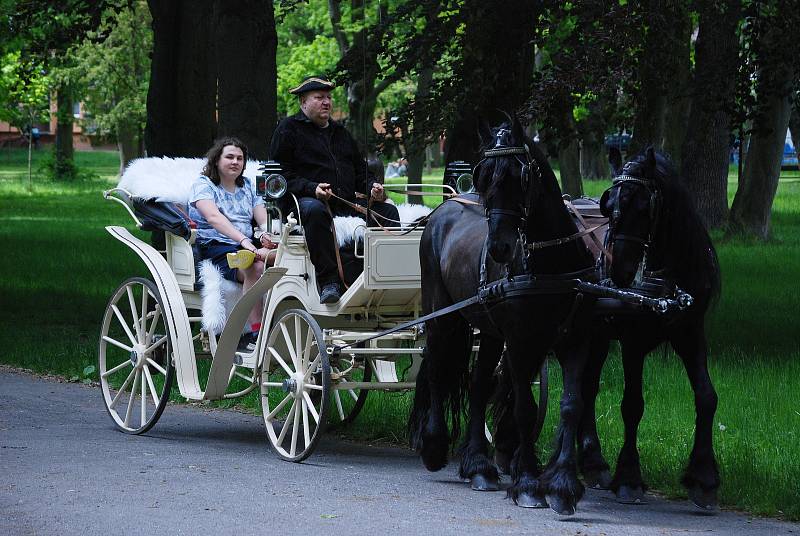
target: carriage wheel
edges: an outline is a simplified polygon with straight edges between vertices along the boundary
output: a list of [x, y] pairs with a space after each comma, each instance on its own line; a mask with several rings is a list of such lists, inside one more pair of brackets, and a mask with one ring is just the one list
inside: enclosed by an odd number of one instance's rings
[[281, 314], [274, 323], [265, 346], [261, 372], [261, 403], [268, 437], [273, 448], [280, 457], [288, 461], [300, 462], [310, 455], [318, 442], [326, 421], [331, 381], [329, 360], [322, 332], [316, 320], [304, 310], [290, 309]]
[[[345, 388], [341, 389], [332, 389], [331, 396], [331, 407], [327, 423], [333, 428], [342, 427], [352, 422], [360, 412], [364, 405], [369, 393], [369, 389], [354, 389]], [[370, 382], [373, 374], [369, 361], [366, 360], [363, 368], [354, 368], [346, 377], [351, 381]], [[331, 363], [332, 373], [337, 374], [350, 367], [349, 358], [345, 359], [344, 356], [340, 356], [339, 361]], [[346, 379], [333, 380], [334, 385], [338, 383], [343, 383]]]
[[103, 318], [99, 342], [98, 358], [101, 389], [106, 408], [119, 429], [127, 433], [141, 434], [149, 430], [158, 420], [168, 400], [174, 376], [171, 348], [172, 344], [167, 324], [163, 314], [162, 300], [154, 284], [147, 279], [136, 277], [124, 281], [111, 296]]

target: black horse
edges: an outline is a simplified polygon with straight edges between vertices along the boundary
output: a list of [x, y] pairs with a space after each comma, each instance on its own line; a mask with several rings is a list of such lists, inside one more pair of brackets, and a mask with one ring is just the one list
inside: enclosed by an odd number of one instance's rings
[[[426, 467], [433, 472], [445, 466], [451, 438], [458, 438], [463, 398], [469, 396], [468, 430], [461, 448], [460, 476], [471, 480], [474, 489], [498, 489], [498, 471], [488, 458], [488, 444], [484, 434], [486, 404], [493, 386], [491, 380], [505, 341], [509, 376], [515, 388], [513, 402], [518, 444], [511, 461], [513, 482], [507, 493], [521, 507], [550, 507], [562, 514], [572, 514], [585, 489], [577, 477], [576, 435], [582, 408], [580, 381], [588, 350], [592, 300], [556, 284], [538, 294], [514, 297], [473, 305], [457, 314], [444, 315], [426, 323], [427, 343], [422, 367], [417, 379], [413, 409], [409, 422], [412, 444], [420, 453]], [[552, 241], [576, 235], [577, 228], [565, 208], [558, 183], [542, 152], [524, 134], [516, 119], [491, 131], [481, 130], [484, 159], [475, 167], [475, 184], [484, 206], [449, 201], [434, 212], [425, 228], [420, 245], [423, 313], [430, 313], [475, 295], [482, 283], [513, 275], [534, 276], [547, 283], [593, 270], [594, 260], [580, 240]], [[565, 374], [557, 450], [543, 473], [534, 450], [536, 407], [529, 385], [553, 346]], [[480, 350], [469, 378], [469, 365], [472, 343], [472, 326], [480, 328]], [[529, 240], [541, 245], [547, 243], [553, 247], [537, 248]], [[448, 416], [453, 434], [447, 431]]]
[[[704, 329], [705, 314], [720, 292], [720, 273], [715, 248], [696, 211], [692, 200], [667, 158], [651, 149], [623, 165], [618, 151], [609, 157], [616, 175], [612, 186], [601, 197], [601, 210], [610, 220], [608, 243], [613, 261], [609, 268], [610, 278], [618, 288], [633, 287], [652, 293], [669, 292], [676, 286], [694, 296], [693, 304], [683, 312], [667, 317], [653, 314], [621, 315], [604, 319], [596, 331], [583, 385], [584, 412], [579, 433], [579, 461], [587, 484], [599, 487], [610, 487], [622, 503], [642, 503], [645, 486], [642, 478], [637, 443], [638, 426], [643, 414], [642, 375], [645, 356], [663, 342], [669, 342], [684, 364], [695, 396], [695, 441], [682, 481], [692, 501], [703, 510], [714, 510], [720, 481], [712, 443], [712, 426], [718, 400], [707, 369], [708, 348]], [[612, 337], [620, 341], [624, 372], [624, 392], [621, 407], [625, 430], [624, 443], [618, 457], [614, 478], [610, 479], [609, 466], [602, 455], [595, 424], [595, 403], [601, 371]]]

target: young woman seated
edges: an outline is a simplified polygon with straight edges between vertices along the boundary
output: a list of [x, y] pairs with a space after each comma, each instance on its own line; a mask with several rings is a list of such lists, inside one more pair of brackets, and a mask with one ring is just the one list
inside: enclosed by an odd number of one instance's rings
[[[242, 175], [247, 161], [247, 148], [240, 140], [227, 136], [216, 141], [206, 155], [207, 161], [201, 176], [193, 183], [190, 199], [190, 216], [197, 224], [197, 243], [200, 256], [199, 260], [210, 259], [226, 279], [242, 283], [245, 292], [252, 287], [264, 271], [265, 261], [269, 266], [274, 262], [275, 246], [265, 234], [257, 243], [253, 238], [252, 220], [263, 227], [268, 219], [263, 199], [257, 195], [252, 181]], [[251, 349], [259, 332], [263, 306], [260, 300], [249, 315], [247, 329], [239, 344], [239, 350]], [[241, 249], [246, 249], [256, 254], [256, 261], [246, 269], [229, 268], [226, 255]]]

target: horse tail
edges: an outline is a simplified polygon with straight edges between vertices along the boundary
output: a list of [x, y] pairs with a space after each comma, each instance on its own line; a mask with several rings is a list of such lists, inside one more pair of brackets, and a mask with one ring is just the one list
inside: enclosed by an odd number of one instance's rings
[[[421, 366], [417, 375], [413, 404], [408, 423], [410, 446], [419, 452], [433, 452], [432, 457], [438, 461], [430, 465], [439, 465], [441, 458], [460, 435], [469, 384], [469, 369], [472, 340], [472, 331], [462, 318], [458, 318], [455, 330], [449, 330], [445, 333], [436, 334], [429, 332], [429, 342], [435, 342], [431, 339], [436, 336], [440, 341], [433, 350], [430, 344], [425, 348]], [[439, 414], [431, 413], [435, 404], [443, 411]], [[447, 422], [450, 429], [448, 433]]]

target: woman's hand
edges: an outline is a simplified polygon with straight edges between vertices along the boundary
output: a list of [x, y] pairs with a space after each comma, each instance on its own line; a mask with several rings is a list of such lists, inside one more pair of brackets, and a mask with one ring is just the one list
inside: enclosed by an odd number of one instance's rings
[[249, 237], [245, 237], [239, 244], [242, 248], [257, 254], [257, 249]]

